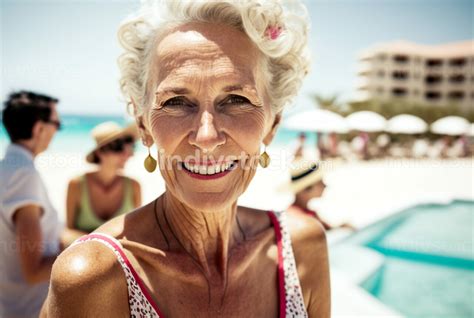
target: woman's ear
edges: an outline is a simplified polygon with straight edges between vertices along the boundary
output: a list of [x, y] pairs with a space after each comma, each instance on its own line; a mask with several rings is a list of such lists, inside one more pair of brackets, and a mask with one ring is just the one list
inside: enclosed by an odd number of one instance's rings
[[281, 122], [282, 116], [282, 112], [278, 112], [280, 113], [277, 113], [273, 122], [272, 125], [271, 129], [268, 134], [264, 137], [263, 142], [265, 145], [269, 145], [272, 141], [276, 133]]
[[139, 115], [141, 116], [136, 116], [136, 121], [142, 143], [147, 147], [151, 147], [154, 143], [153, 139], [151, 135], [145, 125], [143, 115]]
[[135, 117], [137, 126], [139, 131], [140, 137], [144, 146], [148, 147], [152, 146], [154, 142], [152, 137], [147, 128], [144, 121], [144, 116], [142, 115], [136, 115], [139, 113], [135, 102], [132, 97], [131, 99], [131, 103], [133, 106], [133, 113]]

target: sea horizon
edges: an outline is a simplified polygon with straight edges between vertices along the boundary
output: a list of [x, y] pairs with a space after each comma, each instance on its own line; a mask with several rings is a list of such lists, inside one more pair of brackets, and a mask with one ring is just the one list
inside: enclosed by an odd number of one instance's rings
[[[84, 113], [80, 114], [76, 113], [60, 113], [62, 128], [57, 133], [47, 151], [58, 153], [85, 153], [94, 147], [94, 141], [90, 133], [94, 127], [103, 122], [112, 121], [122, 126], [135, 120], [126, 114], [98, 114]], [[270, 147], [273, 148], [293, 148], [295, 147], [299, 132], [280, 127]], [[6, 147], [11, 142], [2, 123], [0, 130], [0, 157], [3, 157]], [[314, 133], [309, 133], [306, 142], [307, 145], [315, 145], [316, 138]], [[137, 143], [136, 152], [145, 152], [146, 149]]]

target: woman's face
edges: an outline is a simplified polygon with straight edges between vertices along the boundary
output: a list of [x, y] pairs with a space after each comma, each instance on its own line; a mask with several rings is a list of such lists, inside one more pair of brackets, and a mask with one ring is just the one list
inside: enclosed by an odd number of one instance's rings
[[161, 172], [166, 182], [167, 189], [182, 202], [188, 206], [204, 211], [211, 211], [225, 207], [237, 200], [238, 196], [243, 193], [254, 175], [262, 141], [268, 144], [272, 138], [278, 122], [268, 102], [259, 65], [260, 59], [259, 52], [245, 34], [226, 26], [198, 23], [182, 26], [165, 36], [157, 45], [152, 66], [150, 83], [156, 98], [155, 104], [149, 106], [143, 119], [144, 127], [160, 150], [158, 155]]
[[125, 165], [129, 158], [133, 155], [134, 151], [134, 141], [130, 137], [114, 141], [112, 145], [106, 146], [105, 149], [97, 151], [97, 155], [99, 156], [101, 166], [113, 167], [117, 169], [123, 169]]

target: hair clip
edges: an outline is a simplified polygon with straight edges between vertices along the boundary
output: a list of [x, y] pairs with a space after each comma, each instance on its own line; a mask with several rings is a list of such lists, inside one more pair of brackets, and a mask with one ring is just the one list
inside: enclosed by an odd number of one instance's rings
[[282, 31], [282, 27], [280, 26], [275, 25], [273, 26], [268, 26], [265, 32], [265, 35], [271, 39], [272, 40], [273, 40], [277, 39], [280, 35]]

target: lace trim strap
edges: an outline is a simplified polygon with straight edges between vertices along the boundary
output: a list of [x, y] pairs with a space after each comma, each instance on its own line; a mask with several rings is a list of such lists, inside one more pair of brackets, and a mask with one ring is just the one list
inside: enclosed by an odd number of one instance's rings
[[275, 229], [278, 252], [278, 275], [280, 302], [280, 318], [290, 317], [307, 318], [308, 316], [305, 306], [301, 286], [299, 279], [289, 231], [286, 222], [286, 212], [274, 212], [272, 211], [267, 213]]
[[121, 243], [116, 239], [109, 235], [101, 233], [93, 233], [84, 236], [75, 241], [72, 245], [74, 245], [89, 241], [96, 241], [102, 243], [113, 251], [117, 258], [126, 276], [129, 299], [129, 303], [132, 317], [144, 317], [143, 314], [147, 317], [164, 317], [153, 300], [144, 283], [135, 270], [123, 250]]

